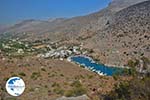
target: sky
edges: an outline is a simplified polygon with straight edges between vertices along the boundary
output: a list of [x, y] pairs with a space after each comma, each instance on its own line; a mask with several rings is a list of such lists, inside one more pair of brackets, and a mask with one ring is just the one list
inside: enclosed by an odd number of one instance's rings
[[6, 24], [10, 24], [14, 23], [18, 21], [30, 19], [36, 19], [45, 20], [51, 18], [68, 18], [78, 16], [86, 15], [100, 10], [104, 8], [109, 4], [111, 0], [0, 0], [0, 25]]

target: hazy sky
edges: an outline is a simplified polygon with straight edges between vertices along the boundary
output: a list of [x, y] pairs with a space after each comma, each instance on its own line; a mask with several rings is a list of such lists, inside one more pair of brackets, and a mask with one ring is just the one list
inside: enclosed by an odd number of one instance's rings
[[80, 16], [88, 14], [94, 12], [98, 11], [103, 8], [106, 7], [111, 0], [0, 0], [0, 24], [7, 24], [14, 23], [17, 21], [28, 19], [47, 19], [52, 18], [69, 17]]

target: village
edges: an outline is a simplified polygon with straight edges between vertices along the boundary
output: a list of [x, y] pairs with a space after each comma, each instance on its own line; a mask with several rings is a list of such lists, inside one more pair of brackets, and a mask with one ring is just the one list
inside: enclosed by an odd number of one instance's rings
[[78, 55], [89, 55], [87, 54], [94, 52], [91, 50], [83, 48], [83, 44], [61, 44], [60, 42], [52, 43], [48, 43], [41, 41], [40, 41], [36, 43], [22, 42], [18, 40], [12, 39], [5, 40], [7, 39], [3, 40], [1, 40], [0, 45], [0, 52], [4, 52], [7, 56], [11, 56], [13, 55], [18, 56], [16, 55], [21, 56], [25, 56], [29, 54], [32, 55], [37, 55], [35, 56], [47, 59], [49, 58], [62, 60], [66, 59], [71, 56]]
[[86, 49], [83, 48], [82, 45], [72, 45], [74, 46], [67, 45], [63, 45], [57, 48], [53, 48], [49, 45], [45, 46], [50, 49], [45, 53], [42, 53], [37, 55], [38, 57], [49, 58], [58, 59], [63, 60], [71, 56], [78, 55], [85, 55], [89, 53], [90, 52], [92, 52], [90, 50]]

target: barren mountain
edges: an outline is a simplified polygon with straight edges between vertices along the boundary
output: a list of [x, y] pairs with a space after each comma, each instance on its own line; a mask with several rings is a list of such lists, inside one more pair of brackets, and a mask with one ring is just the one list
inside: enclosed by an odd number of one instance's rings
[[0, 33], [4, 32], [11, 26], [8, 25], [0, 25]]
[[46, 29], [50, 27], [55, 26], [55, 24], [58, 24], [64, 20], [66, 19], [55, 19], [46, 21], [36, 20], [31, 19], [29, 20], [25, 20], [14, 25], [8, 28], [9, 29], [5, 31], [7, 32], [18, 33], [26, 32], [35, 33], [40, 33]]
[[[146, 1], [144, 0], [113, 0], [109, 5], [108, 7], [100, 11], [89, 15], [76, 17], [68, 19], [60, 19], [44, 21], [30, 20], [24, 21], [6, 29], [1, 31], [0, 29], [0, 32], [15, 33], [25, 33], [23, 32], [29, 33], [25, 36], [23, 37], [30, 39], [28, 40], [33, 40], [32, 36], [35, 39], [39, 39], [46, 38], [46, 37], [53, 41], [53, 40], [57, 40], [69, 38], [69, 39], [72, 38], [74, 39], [78, 37], [78, 36], [85, 37], [90, 36], [88, 35], [93, 35], [92, 33], [98, 30], [105, 28], [107, 25], [107, 20], [109, 20], [113, 14], [122, 9], [130, 6], [139, 2]], [[20, 37], [20, 34], [19, 35]]]
[[105, 63], [111, 64], [115, 64], [116, 65], [121, 63], [124, 64], [128, 62], [124, 62], [130, 59], [135, 58], [139, 59], [143, 56], [150, 58], [150, 14], [150, 1], [146, 1], [129, 7], [122, 10], [118, 12], [114, 15], [109, 23], [108, 27], [103, 30], [98, 31], [96, 35], [90, 40], [87, 40], [87, 41], [91, 46], [91, 47], [97, 49], [98, 52], [101, 52], [105, 59]]
[[112, 0], [112, 4], [111, 2], [108, 8], [112, 11], [116, 12], [123, 9], [135, 4], [145, 1], [147, 0]]

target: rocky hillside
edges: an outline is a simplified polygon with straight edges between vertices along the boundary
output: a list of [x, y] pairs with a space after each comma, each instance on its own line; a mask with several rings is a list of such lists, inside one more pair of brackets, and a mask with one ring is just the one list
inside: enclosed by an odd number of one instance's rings
[[126, 8], [130, 6], [141, 2], [145, 1], [147, 0], [112, 0], [112, 4], [111, 2], [108, 8], [112, 11], [115, 12], [117, 12], [122, 9]]
[[108, 22], [108, 27], [103, 30], [97, 32], [97, 34], [93, 37], [91, 41], [90, 40], [86, 41], [91, 43], [88, 43], [93, 47], [95, 44], [95, 49], [99, 49], [97, 50], [100, 51], [106, 60], [105, 60], [106, 62], [104, 63], [113, 64], [127, 63], [123, 61], [127, 61], [129, 59], [135, 58], [139, 58], [143, 56], [150, 58], [150, 14], [150, 1], [146, 1], [129, 7], [122, 10], [116, 13]]

